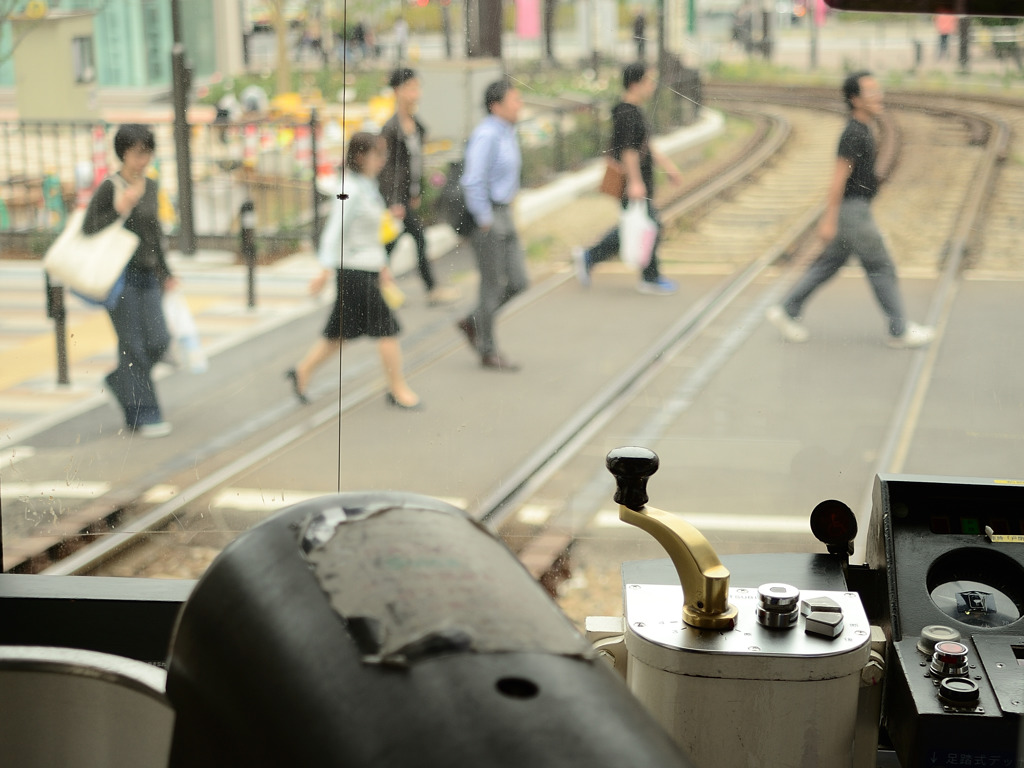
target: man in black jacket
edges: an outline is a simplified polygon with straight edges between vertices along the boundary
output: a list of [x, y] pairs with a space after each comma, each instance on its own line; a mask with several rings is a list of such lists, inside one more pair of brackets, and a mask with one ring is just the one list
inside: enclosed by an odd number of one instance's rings
[[[427, 291], [428, 303], [433, 306], [448, 304], [458, 299], [459, 293], [451, 286], [437, 286], [428, 257], [423, 225], [418, 215], [421, 200], [424, 150], [426, 130], [415, 114], [420, 96], [420, 84], [415, 72], [408, 67], [400, 67], [392, 73], [389, 83], [395, 94], [396, 113], [384, 124], [381, 134], [387, 143], [387, 161], [379, 176], [380, 191], [393, 216], [403, 221], [405, 231], [411, 235], [416, 245], [418, 269]], [[398, 240], [396, 240], [386, 246], [389, 256]]]

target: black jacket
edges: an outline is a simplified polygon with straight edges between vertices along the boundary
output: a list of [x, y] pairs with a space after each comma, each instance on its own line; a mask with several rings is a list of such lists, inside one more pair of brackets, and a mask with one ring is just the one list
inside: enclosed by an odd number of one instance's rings
[[[407, 206], [410, 200], [411, 178], [410, 158], [398, 117], [396, 113], [386, 122], [381, 131], [381, 135], [385, 138], [387, 146], [387, 160], [378, 177], [380, 190], [387, 206], [400, 205]], [[413, 118], [420, 141], [421, 147], [425, 144], [426, 128], [415, 116]]]

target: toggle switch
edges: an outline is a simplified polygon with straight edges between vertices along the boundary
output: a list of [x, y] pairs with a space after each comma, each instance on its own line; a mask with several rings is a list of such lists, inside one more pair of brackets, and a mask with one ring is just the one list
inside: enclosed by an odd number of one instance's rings
[[811, 612], [806, 616], [805, 633], [829, 639], [834, 639], [842, 633], [844, 628], [844, 618], [842, 612]]
[[816, 597], [806, 599], [801, 602], [801, 612], [805, 617], [815, 612], [824, 613], [842, 613], [841, 606], [834, 600], [828, 597]]

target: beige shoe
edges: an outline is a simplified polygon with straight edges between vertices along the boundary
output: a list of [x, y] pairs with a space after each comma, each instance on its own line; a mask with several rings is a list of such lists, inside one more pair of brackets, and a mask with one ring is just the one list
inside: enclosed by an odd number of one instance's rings
[[461, 298], [461, 293], [457, 288], [450, 286], [437, 286], [427, 294], [427, 302], [429, 306], [438, 306], [449, 305], [457, 301]]

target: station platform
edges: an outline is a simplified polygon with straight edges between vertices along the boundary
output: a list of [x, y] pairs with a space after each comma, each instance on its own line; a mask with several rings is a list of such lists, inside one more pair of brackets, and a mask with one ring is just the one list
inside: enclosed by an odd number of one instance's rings
[[[47, 317], [45, 279], [41, 261], [0, 259], [0, 304], [5, 308], [0, 318], [0, 456], [7, 457], [25, 439], [97, 407], [115, 407], [104, 390], [103, 377], [116, 366], [116, 339], [106, 311], [66, 294], [69, 384], [57, 383], [57, 351], [54, 321]], [[327, 289], [318, 297], [309, 296], [308, 283], [319, 267], [311, 247], [256, 269], [255, 307], [248, 307], [248, 274], [235, 253], [224, 251], [201, 251], [189, 257], [173, 251], [167, 255], [197, 324], [205, 354], [210, 358], [302, 317], [322, 313], [334, 299]], [[603, 172], [603, 161], [596, 160], [578, 172], [563, 175], [543, 187], [523, 191], [517, 200], [516, 213], [524, 243], [529, 244], [547, 216], [597, 189]], [[705, 110], [695, 123], [657, 140], [663, 152], [679, 152], [707, 141], [721, 133], [725, 119], [715, 110]], [[544, 270], [565, 265], [570, 257], [568, 250], [550, 247], [550, 239], [541, 237], [540, 251], [532, 253], [532, 268]], [[428, 228], [428, 249], [432, 258], [451, 252], [460, 242], [450, 227], [444, 224]], [[609, 226], [608, 211], [599, 205], [590, 215], [574, 210], [573, 217], [582, 241], [590, 238], [589, 232]], [[403, 238], [393, 255], [392, 268], [399, 276], [415, 271], [415, 255], [410, 238]], [[173, 366], [160, 363], [153, 373], [157, 381], [177, 371]], [[464, 286], [467, 300], [475, 289], [475, 284]], [[419, 295], [410, 295], [411, 301], [421, 301]]]

